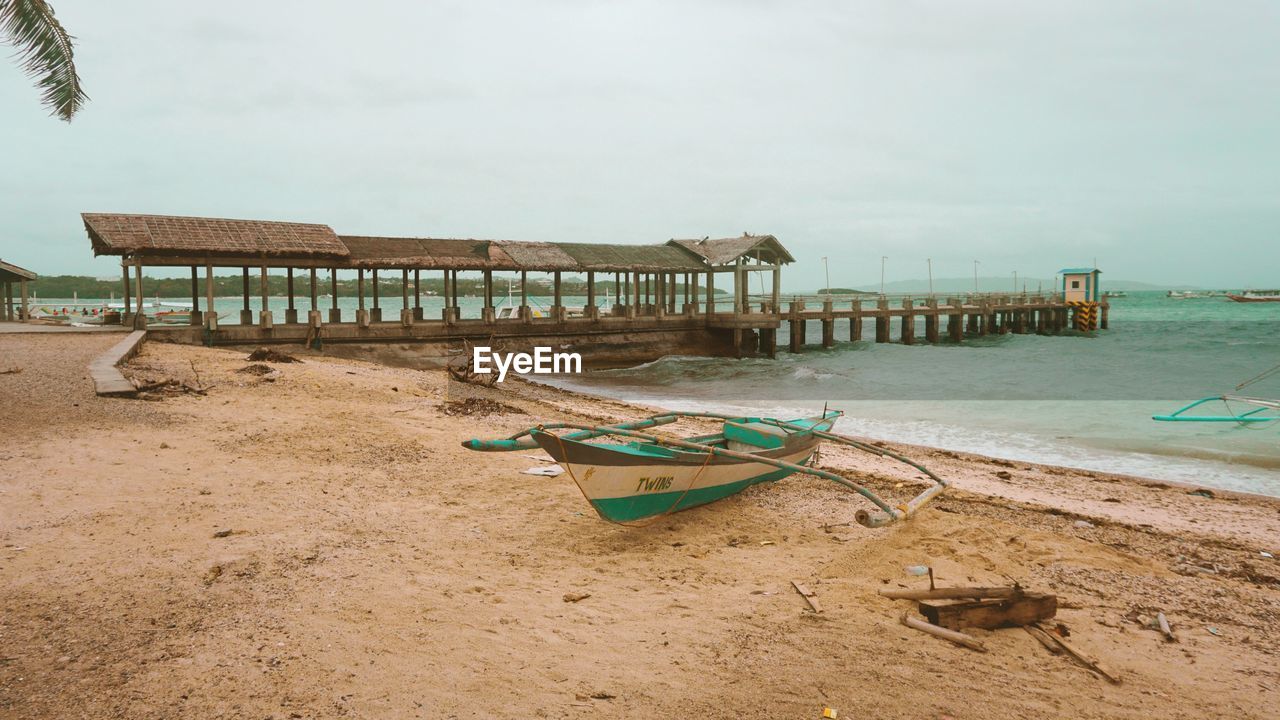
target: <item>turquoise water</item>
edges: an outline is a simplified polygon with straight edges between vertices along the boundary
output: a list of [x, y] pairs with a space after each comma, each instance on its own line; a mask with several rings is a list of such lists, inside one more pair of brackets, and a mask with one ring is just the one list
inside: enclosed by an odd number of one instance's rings
[[[802, 354], [779, 353], [776, 360], [670, 357], [633, 368], [595, 371], [550, 380], [560, 386], [664, 407], [794, 417], [829, 405], [846, 411], [837, 431], [1004, 457], [1280, 495], [1280, 423], [1244, 428], [1231, 424], [1156, 423], [1149, 416], [1169, 412], [1194, 399], [1232, 391], [1235, 385], [1280, 363], [1280, 303], [1238, 304], [1223, 299], [1171, 300], [1154, 291], [1112, 300], [1111, 329], [1092, 336], [1009, 335], [970, 339], [959, 345], [882, 345], [867, 341], [849, 342], [848, 322], [837, 322], [836, 337], [845, 341], [826, 351], [820, 347], [820, 322], [808, 323], [808, 346]], [[1243, 394], [1280, 398], [1280, 374], [1243, 390]], [[224, 323], [236, 323], [242, 299], [218, 298], [215, 305]], [[397, 318], [401, 303], [399, 294], [381, 299], [385, 318]], [[427, 318], [440, 318], [442, 299], [430, 296], [421, 301]], [[481, 299], [462, 298], [463, 317], [479, 317]], [[357, 299], [340, 296], [339, 306], [348, 322], [354, 317]], [[269, 299], [278, 321], [283, 320], [284, 299]], [[537, 296], [530, 304], [548, 306], [551, 298]], [[304, 314], [310, 303], [299, 297], [295, 305]], [[54, 300], [40, 303], [58, 308], [70, 301]], [[567, 305], [582, 304], [583, 298], [564, 298]], [[327, 311], [332, 301], [322, 298], [320, 308]], [[868, 322], [864, 338], [874, 331]]]
[[[943, 447], [995, 456], [1280, 495], [1280, 423], [1243, 428], [1233, 424], [1157, 423], [1150, 415], [1171, 412], [1191, 400], [1232, 391], [1235, 385], [1280, 363], [1280, 304], [1238, 304], [1223, 299], [1171, 300], [1155, 291], [1112, 300], [1110, 330], [1091, 336], [1006, 335], [933, 346], [841, 342], [828, 351], [820, 348], [820, 323], [810, 322], [805, 353], [779, 353], [777, 360], [670, 357], [629, 369], [595, 371], [553, 380], [563, 387], [661, 406], [793, 417], [822, 407], [824, 403], [847, 412], [836, 430], [864, 436]], [[1245, 389], [1242, 394], [1280, 398], [1280, 374]], [[836, 338], [849, 337], [848, 323], [837, 323]], [[1204, 407], [1217, 415], [1221, 404]]]

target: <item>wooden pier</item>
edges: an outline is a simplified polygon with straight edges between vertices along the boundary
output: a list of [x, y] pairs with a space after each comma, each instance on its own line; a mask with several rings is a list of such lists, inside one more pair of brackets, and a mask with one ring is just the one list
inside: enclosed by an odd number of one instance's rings
[[[815, 297], [790, 301], [782, 317], [789, 325], [788, 351], [801, 352], [806, 342], [807, 322], [822, 323], [821, 346], [828, 348], [836, 343], [835, 327], [837, 319], [848, 321], [848, 341], [863, 341], [866, 327], [874, 328], [872, 339], [877, 343], [899, 342], [906, 345], [946, 342], [960, 343], [967, 337], [1010, 334], [1055, 334], [1070, 330], [1086, 332], [1109, 327], [1109, 305], [1105, 302], [1093, 304], [1069, 303], [1056, 294], [998, 293], [977, 293], [944, 298], [911, 296], [861, 296], [849, 299]], [[772, 355], [776, 352], [776, 335], [763, 328], [760, 344], [761, 353]], [[891, 327], [895, 318], [898, 326], [895, 338]], [[821, 303], [819, 307], [811, 309], [809, 305]]]
[[[850, 341], [864, 340], [864, 326], [874, 326], [874, 342], [898, 342], [962, 342], [966, 337], [1010, 333], [1051, 333], [1108, 326], [1106, 303], [1070, 303], [1058, 295], [978, 294], [951, 297], [871, 296], [790, 297], [783, 307], [781, 268], [795, 260], [773, 235], [669, 241], [658, 245], [596, 244], [352, 236], [339, 236], [326, 225], [165, 216], [86, 214], [82, 217], [95, 253], [122, 257], [124, 324], [141, 330], [149, 321], [130, 298], [145, 298], [143, 267], [189, 267], [191, 279], [190, 325], [152, 325], [152, 339], [215, 345], [303, 344], [328, 351], [346, 346], [388, 360], [445, 356], [465, 342], [500, 344], [510, 351], [546, 346], [581, 352], [585, 361], [596, 365], [634, 363], [672, 354], [774, 356], [782, 323], [788, 323], [790, 351], [803, 350], [807, 322], [822, 323], [821, 346], [835, 345], [836, 320], [847, 321]], [[214, 312], [215, 267], [238, 270], [242, 300], [237, 323], [222, 323]], [[519, 274], [519, 305], [504, 315], [495, 304], [495, 272]], [[421, 303], [423, 273], [440, 273], [443, 305], [439, 317], [427, 317]], [[530, 306], [530, 273], [549, 275], [553, 303], [541, 311]], [[578, 309], [565, 306], [563, 280], [566, 273], [585, 278], [585, 304]], [[475, 272], [467, 284], [482, 289], [482, 305], [464, 316], [459, 273]], [[355, 276], [356, 308], [340, 308], [339, 271]], [[286, 274], [285, 308], [272, 307], [269, 270]], [[392, 307], [399, 315], [383, 317], [387, 275], [398, 281]], [[771, 280], [768, 295], [750, 295], [748, 277]], [[308, 298], [304, 316], [294, 300]]]

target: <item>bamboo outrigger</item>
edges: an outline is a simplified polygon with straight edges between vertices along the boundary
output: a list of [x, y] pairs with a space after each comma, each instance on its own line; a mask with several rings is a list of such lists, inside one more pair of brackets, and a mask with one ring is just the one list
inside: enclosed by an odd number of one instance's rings
[[[573, 423], [549, 423], [530, 428], [500, 440], [467, 440], [463, 446], [476, 451], [511, 451], [543, 448], [570, 474], [594, 508], [604, 519], [621, 523], [663, 515], [720, 499], [756, 483], [773, 481], [798, 473], [830, 480], [865, 497], [876, 506], [877, 511], [859, 510], [854, 519], [865, 527], [880, 527], [909, 517], [947, 488], [948, 483], [920, 464], [888, 450], [828, 431], [842, 412], [825, 410], [821, 416], [788, 421], [697, 412], [669, 412], [630, 422], [596, 426]], [[843, 476], [808, 465], [821, 439], [904, 463], [928, 476], [935, 484], [907, 502], [894, 505], [871, 490]], [[681, 439], [640, 432], [675, 422], [682, 417], [722, 420], [725, 426], [721, 433]], [[632, 440], [625, 444], [592, 443], [588, 440], [610, 436]], [[551, 430], [574, 430], [558, 435]]]

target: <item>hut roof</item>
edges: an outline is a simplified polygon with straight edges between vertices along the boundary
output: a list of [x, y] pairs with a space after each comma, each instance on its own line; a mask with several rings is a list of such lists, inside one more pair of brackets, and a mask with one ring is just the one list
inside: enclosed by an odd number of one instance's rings
[[708, 263], [719, 264], [734, 262], [740, 257], [749, 256], [782, 264], [795, 262], [794, 258], [773, 235], [750, 235], [744, 233], [741, 237], [713, 239], [673, 239], [667, 244], [683, 248], [702, 258]]
[[576, 262], [581, 270], [614, 272], [637, 271], [705, 271], [705, 265], [678, 248], [667, 245], [637, 245], [570, 243], [554, 243], [557, 247]]
[[520, 269], [535, 271], [578, 271], [583, 269], [577, 259], [563, 249], [562, 245], [558, 243], [518, 241], [499, 241], [500, 245]]
[[27, 280], [33, 280], [37, 278], [37, 274], [29, 270], [0, 260], [0, 280], [8, 281]]
[[500, 243], [486, 240], [354, 236], [344, 235], [339, 238], [349, 252], [348, 260], [352, 266], [369, 268], [396, 267], [427, 267], [443, 269], [470, 270], [482, 269], [509, 270], [519, 269], [519, 265], [507, 254]]
[[82, 219], [96, 255], [148, 254], [153, 255], [199, 255], [325, 257], [344, 257], [349, 253], [334, 231], [327, 225], [284, 222], [148, 215], [82, 213]]

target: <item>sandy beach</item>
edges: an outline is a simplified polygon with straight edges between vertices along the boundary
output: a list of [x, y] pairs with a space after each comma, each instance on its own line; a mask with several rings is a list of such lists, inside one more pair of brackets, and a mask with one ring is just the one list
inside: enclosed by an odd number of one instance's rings
[[[864, 501], [827, 481], [793, 477], [635, 529], [600, 521], [567, 476], [548, 478], [520, 473], [544, 462], [515, 454], [469, 453], [461, 440], [504, 435], [543, 421], [628, 419], [651, 411], [516, 381], [491, 390], [451, 384], [440, 371], [417, 371], [299, 353], [302, 364], [272, 364], [267, 375], [245, 373], [247, 352], [148, 343], [129, 369], [138, 378], [175, 377], [209, 390], [149, 401], [96, 398], [85, 366], [119, 336], [67, 334], [1, 337], [0, 382], [0, 716], [7, 718], [557, 718], [596, 717], [819, 718], [827, 707], [846, 717], [935, 718], [1269, 718], [1280, 701], [1280, 564], [1280, 500], [1202, 492], [1171, 483], [895, 445], [956, 483], [951, 493], [905, 524], [870, 531], [850, 522]], [[972, 631], [991, 651], [981, 654], [911, 630], [897, 620], [910, 603], [884, 599], [877, 590], [927, 584], [904, 568], [928, 564], [941, 585], [1020, 584], [1057, 595], [1071, 641], [1121, 676], [1117, 686], [1044, 647], [1023, 630]], [[905, 499], [919, 490], [920, 478], [853, 451], [827, 447], [820, 464], [856, 473], [869, 486]], [[449, 414], [449, 402], [471, 398], [500, 402], [496, 415]], [[1166, 613], [1178, 643], [1134, 620]], [[815, 591], [825, 611], [815, 615], [791, 586], [797, 580]]]

